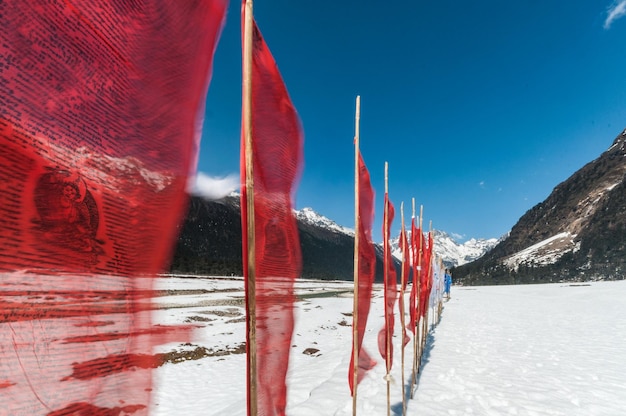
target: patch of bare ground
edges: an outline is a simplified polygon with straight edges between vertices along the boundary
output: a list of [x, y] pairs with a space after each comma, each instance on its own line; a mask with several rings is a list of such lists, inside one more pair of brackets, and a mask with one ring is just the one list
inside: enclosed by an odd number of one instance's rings
[[155, 290], [155, 296], [166, 296], [189, 295], [196, 295], [212, 293], [219, 293], [240, 292], [244, 289], [240, 288], [222, 288], [220, 289], [179, 289]]
[[185, 304], [159, 304], [155, 309], [176, 309], [180, 308], [201, 307], [226, 306], [236, 306], [243, 307], [244, 303], [244, 297], [237, 297], [235, 298], [227, 299], [223, 299], [205, 300], [193, 303]]
[[215, 319], [206, 317], [198, 316], [189, 316], [191, 317], [187, 317], [184, 322], [186, 323], [199, 322], [209, 322], [217, 320]]
[[216, 316], [225, 317], [238, 317], [242, 315], [242, 313], [239, 309], [233, 308], [229, 308], [225, 310], [206, 311], [202, 312], [205, 314], [216, 315]]
[[331, 290], [327, 291], [310, 293], [299, 293], [297, 296], [299, 300], [303, 300], [311, 298], [317, 298], [336, 297], [340, 297], [343, 295], [354, 292], [352, 290]]
[[[165, 363], [172, 363], [174, 364], [187, 361], [201, 359], [207, 357], [216, 357], [237, 354], [244, 354], [246, 350], [245, 343], [241, 343], [232, 347], [228, 346], [223, 349], [215, 349], [198, 346], [191, 350], [172, 351], [167, 353], [157, 354], [159, 361], [159, 366]], [[192, 347], [192, 344], [184, 344], [185, 346]]]
[[303, 351], [303, 354], [316, 357], [317, 356], [321, 355], [320, 350], [315, 348], [308, 348]]

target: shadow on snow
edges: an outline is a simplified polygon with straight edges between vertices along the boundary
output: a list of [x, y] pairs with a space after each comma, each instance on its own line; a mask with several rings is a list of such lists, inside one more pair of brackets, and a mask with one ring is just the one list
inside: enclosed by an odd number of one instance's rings
[[[421, 361], [419, 365], [412, 392], [410, 376], [408, 382], [404, 386], [403, 390], [404, 396], [404, 400], [407, 404], [408, 408], [408, 403], [412, 398], [412, 394], [418, 389], [423, 369], [429, 361], [430, 354], [435, 344], [434, 330], [428, 331]], [[403, 416], [403, 402], [401, 401], [391, 406], [391, 411], [394, 416]]]

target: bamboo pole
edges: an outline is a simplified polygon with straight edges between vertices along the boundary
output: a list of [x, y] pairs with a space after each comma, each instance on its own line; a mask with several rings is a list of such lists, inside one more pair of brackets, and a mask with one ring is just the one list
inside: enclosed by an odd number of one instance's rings
[[[426, 302], [426, 306], [424, 311], [424, 319], [421, 320], [421, 331], [420, 346], [418, 366], [418, 373], [421, 368], [421, 364], [423, 356], [425, 343], [424, 329], [423, 331], [424, 326], [427, 322], [428, 316], [428, 305]], [[421, 263], [423, 251], [424, 251], [423, 242], [423, 233], [422, 229], [423, 225], [423, 205], [420, 205], [420, 210], [419, 229], [422, 234], [420, 237], [420, 250], [419, 261], [420, 275], [422, 274], [421, 269], [423, 266]], [[425, 295], [421, 293], [421, 284], [420, 285], [420, 297]], [[420, 311], [421, 316], [422, 311]], [[421, 280], [420, 278], [420, 284]]]
[[[415, 327], [413, 329], [414, 334], [413, 339], [413, 361], [412, 366], [411, 387], [410, 385], [411, 393], [411, 398], [413, 398], [413, 387], [416, 381], [416, 365], [418, 358], [419, 328], [418, 330], [419, 317], [418, 312], [417, 306], [419, 305], [414, 305], [415, 309], [416, 318], [416, 322], [414, 322]], [[419, 277], [414, 274], [413, 279], [413, 285], [418, 285], [416, 288], [416, 295], [419, 300], [418, 292], [419, 288]], [[412, 218], [415, 218], [416, 214], [415, 203], [415, 198], [412, 198]], [[411, 240], [415, 241], [415, 237], [413, 235]], [[413, 262], [420, 261], [414, 258]], [[416, 271], [419, 269], [415, 268], [413, 269]], [[415, 248], [412, 252], [415, 253]], [[411, 301], [413, 302], [413, 298]]]
[[246, 218], [247, 232], [247, 271], [246, 294], [246, 316], [247, 368], [247, 406], [248, 416], [256, 416], [258, 412], [257, 393], [257, 366], [256, 331], [256, 285], [255, 230], [253, 159], [252, 92], [253, 5], [251, 0], [246, 0], [244, 12], [243, 73], [242, 97], [243, 103], [243, 112], [242, 116], [245, 152], [246, 192], [246, 204], [247, 214]]
[[[411, 398], [414, 398], [414, 385], [417, 381], [417, 375], [420, 370], [423, 351], [423, 339], [422, 332], [423, 320], [420, 319], [421, 311], [419, 307], [419, 300], [421, 297], [421, 270], [422, 264], [421, 264], [423, 248], [422, 224], [423, 212], [423, 206], [420, 206], [419, 224], [418, 229], [420, 233], [418, 237], [419, 242], [418, 259], [417, 258], [418, 264], [417, 270], [419, 275], [417, 279], [417, 290], [418, 304], [416, 308], [416, 326], [415, 333], [417, 348], [415, 354], [412, 385], [411, 388]], [[414, 285], [416, 279], [414, 276]]]
[[406, 247], [403, 243], [407, 241], [406, 236], [405, 223], [404, 218], [403, 201], [400, 206], [401, 216], [401, 241], [403, 245], [402, 250], [401, 276], [400, 297], [400, 314], [402, 333], [402, 337], [401, 364], [402, 376], [401, 376], [403, 416], [406, 414], [406, 396], [404, 392], [405, 386], [405, 376], [404, 372], [405, 362], [405, 350], [404, 339], [406, 331], [405, 315], [404, 298], [405, 292], [404, 288], [407, 277], [405, 274], [405, 269], [406, 255], [408, 248], [408, 243]]
[[385, 322], [386, 352], [386, 370], [387, 372], [385, 377], [387, 384], [387, 416], [390, 416], [391, 407], [390, 396], [391, 393], [390, 388], [391, 377], [390, 372], [391, 338], [390, 333], [389, 317], [387, 311], [387, 297], [388, 275], [388, 261], [387, 252], [389, 244], [388, 215], [389, 217], [388, 190], [388, 162], [385, 162], [385, 197], [386, 195], [384, 206], [384, 246], [386, 249], [384, 252], [384, 300]]
[[[442, 289], [441, 293], [440, 294], [438, 305], [438, 312], [439, 314], [438, 319], [438, 323], [440, 323], [442, 314], [443, 302], [443, 290], [445, 287], [445, 271], [444, 274], [443, 279], [441, 279], [441, 271], [445, 269], [444, 268], [443, 261], [441, 257], [438, 257], [439, 270], [440, 276], [440, 289]], [[443, 289], [442, 287], [442, 283], [444, 287]]]
[[[432, 267], [432, 259], [433, 247], [430, 246], [430, 238], [429, 241], [429, 252], [430, 250], [429, 262], [427, 266], [427, 273], [428, 279], [431, 279]], [[433, 312], [432, 310], [433, 316], [433, 323], [431, 327], [432, 328], [433, 326], [434, 328], [436, 315], [434, 309], [434, 305], [433, 308]], [[429, 236], [432, 235], [432, 220], [430, 220], [429, 223]], [[432, 293], [432, 286], [433, 288], [435, 282], [433, 280], [431, 283], [431, 292], [429, 293]], [[430, 301], [429, 304], [430, 306]]]
[[355, 135], [354, 139], [355, 147], [355, 224], [354, 251], [354, 266], [353, 279], [354, 283], [353, 308], [353, 373], [353, 395], [352, 399], [353, 412], [353, 416], [356, 416], [357, 412], [358, 363], [359, 359], [358, 326], [359, 286], [359, 254], [360, 206], [360, 191], [359, 152], [360, 130], [359, 126], [360, 120], [360, 96], [356, 96], [355, 126]]

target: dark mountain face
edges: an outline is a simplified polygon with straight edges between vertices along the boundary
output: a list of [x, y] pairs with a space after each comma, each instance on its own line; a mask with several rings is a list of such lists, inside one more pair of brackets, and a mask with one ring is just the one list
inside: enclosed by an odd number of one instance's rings
[[216, 201], [206, 201], [198, 197], [191, 197], [189, 203], [186, 216], [179, 230], [179, 236], [175, 249], [170, 270], [177, 273], [208, 275], [242, 276], [242, 266], [241, 223], [238, 198], [229, 197]]
[[[243, 275], [242, 262], [240, 203], [238, 197], [229, 197], [216, 201], [207, 201], [197, 197], [190, 197], [188, 211], [180, 230], [170, 270], [175, 273], [202, 275]], [[298, 219], [298, 225], [303, 263], [302, 278], [330, 280], [353, 280], [354, 237], [351, 235]], [[376, 281], [382, 281], [383, 271], [381, 254], [377, 249]]]
[[576, 172], [568, 179], [557, 186], [545, 201], [530, 209], [511, 230], [510, 235], [479, 260], [454, 269], [455, 279], [466, 284], [498, 284], [548, 282], [567, 280], [626, 279], [626, 129], [615, 140], [612, 146], [599, 157]]

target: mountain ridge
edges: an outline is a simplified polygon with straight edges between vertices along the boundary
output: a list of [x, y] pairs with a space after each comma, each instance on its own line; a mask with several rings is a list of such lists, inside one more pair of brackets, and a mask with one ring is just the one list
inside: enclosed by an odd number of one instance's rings
[[483, 257], [476, 261], [455, 268], [455, 276], [466, 284], [491, 284], [547, 282], [574, 280], [624, 279], [626, 271], [626, 132], [624, 129], [614, 140], [610, 147], [598, 157], [585, 165], [564, 181], [557, 185], [546, 199], [526, 212], [512, 228], [508, 236]]
[[[190, 196], [186, 217], [179, 228], [179, 235], [169, 272], [202, 275], [242, 275], [240, 202], [239, 195], [232, 194], [219, 200], [205, 200], [197, 196]], [[339, 224], [307, 207], [294, 212], [299, 232], [303, 261], [302, 278], [353, 280], [354, 230]], [[436, 254], [442, 258], [446, 267], [451, 267], [477, 258], [493, 246], [495, 239], [487, 240], [471, 240], [461, 245], [443, 231], [433, 230]], [[376, 267], [376, 281], [381, 282], [383, 278], [382, 243], [374, 243], [377, 258]], [[390, 241], [398, 271], [401, 260], [398, 244], [399, 237]]]
[[[202, 275], [243, 275], [242, 260], [240, 205], [239, 195], [230, 195], [218, 200], [206, 200], [196, 196], [190, 196], [187, 213], [179, 229], [179, 237], [176, 243], [169, 272]], [[295, 213], [300, 239], [302, 258], [302, 278], [308, 278], [326, 280], [353, 280], [354, 234], [352, 230], [338, 225], [333, 221], [316, 213], [312, 209], [308, 208]], [[383, 276], [382, 253], [376, 248], [376, 281], [382, 281]]]

